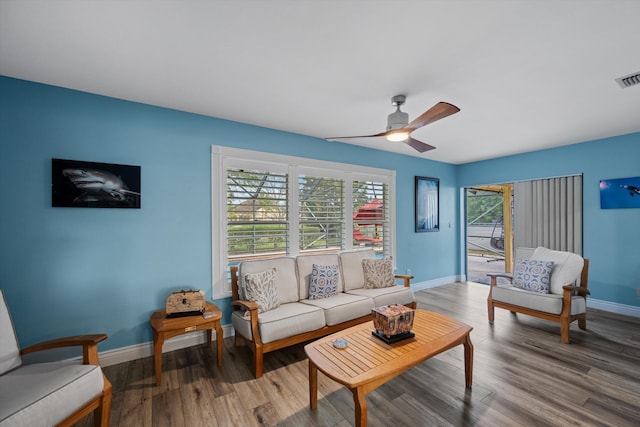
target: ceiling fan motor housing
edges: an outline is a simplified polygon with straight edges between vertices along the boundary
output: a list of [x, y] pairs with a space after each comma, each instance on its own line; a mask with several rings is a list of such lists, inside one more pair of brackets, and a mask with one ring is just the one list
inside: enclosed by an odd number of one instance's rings
[[409, 117], [408, 113], [400, 111], [399, 106], [397, 111], [388, 115], [388, 125], [386, 130], [388, 131], [405, 127], [408, 123]]

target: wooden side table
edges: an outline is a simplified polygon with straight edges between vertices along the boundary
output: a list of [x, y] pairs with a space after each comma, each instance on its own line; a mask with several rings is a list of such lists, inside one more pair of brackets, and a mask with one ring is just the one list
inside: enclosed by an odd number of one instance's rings
[[206, 302], [206, 306], [205, 313], [213, 313], [213, 317], [205, 318], [201, 315], [171, 318], [167, 318], [166, 311], [162, 310], [155, 311], [150, 318], [150, 325], [153, 331], [154, 349], [154, 361], [157, 386], [161, 385], [162, 365], [162, 349], [165, 340], [176, 336], [200, 330], [204, 330], [207, 338], [207, 346], [211, 346], [211, 330], [215, 329], [216, 333], [217, 355], [217, 365], [222, 367], [223, 338], [223, 334], [220, 322], [222, 315], [221, 310], [214, 304], [210, 302]]

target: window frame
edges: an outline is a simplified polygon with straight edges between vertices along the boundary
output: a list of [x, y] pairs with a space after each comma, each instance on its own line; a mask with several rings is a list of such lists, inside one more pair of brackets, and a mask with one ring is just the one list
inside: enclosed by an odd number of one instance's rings
[[[345, 179], [345, 197], [343, 202], [347, 211], [345, 217], [345, 230], [353, 229], [353, 181], [371, 181], [385, 183], [388, 188], [388, 207], [389, 233], [387, 254], [393, 257], [395, 269], [396, 235], [396, 217], [395, 186], [396, 170], [385, 169], [285, 155], [212, 145], [211, 150], [211, 193], [212, 273], [212, 291], [213, 299], [227, 298], [231, 296], [231, 288], [228, 277], [227, 228], [227, 198], [226, 177], [227, 169], [232, 168], [256, 169], [283, 172], [289, 175], [289, 192], [288, 208], [290, 213], [296, 213], [299, 201], [297, 187], [299, 175], [309, 175]], [[299, 219], [297, 215], [289, 215], [289, 242], [298, 242]], [[350, 231], [344, 238], [345, 250], [353, 249], [353, 239], [348, 238]], [[296, 256], [299, 252], [299, 246], [291, 244], [290, 256]]]

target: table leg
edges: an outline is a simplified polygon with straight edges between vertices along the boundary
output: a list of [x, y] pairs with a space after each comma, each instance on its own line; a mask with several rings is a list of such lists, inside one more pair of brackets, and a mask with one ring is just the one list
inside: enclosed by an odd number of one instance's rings
[[473, 363], [473, 346], [470, 339], [470, 335], [467, 333], [464, 345], [465, 369], [465, 380], [466, 388], [472, 388]]
[[164, 341], [164, 333], [154, 331], [153, 336], [154, 334], [154, 362], [156, 378], [156, 385], [159, 386], [161, 385], [162, 365], [162, 349]]
[[367, 427], [367, 421], [368, 416], [367, 411], [367, 405], [364, 390], [360, 387], [351, 390], [353, 395], [355, 408], [355, 427]]
[[216, 324], [216, 334], [217, 356], [217, 361], [218, 367], [222, 367], [223, 347], [223, 332], [219, 321]]
[[310, 409], [317, 409], [317, 388], [318, 384], [317, 383], [318, 373], [316, 365], [309, 359], [309, 382], [310, 404]]

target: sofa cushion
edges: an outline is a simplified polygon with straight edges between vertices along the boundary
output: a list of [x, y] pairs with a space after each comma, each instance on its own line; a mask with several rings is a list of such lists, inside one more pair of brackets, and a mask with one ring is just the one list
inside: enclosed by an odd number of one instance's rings
[[369, 289], [360, 288], [362, 289], [355, 289], [348, 292], [350, 294], [367, 297], [373, 299], [374, 307], [377, 307], [394, 304], [406, 305], [415, 302], [415, 297], [413, 291], [410, 287], [398, 286], [394, 286], [390, 287]]
[[554, 261], [554, 266], [550, 280], [550, 293], [562, 295], [563, 291], [562, 287], [565, 285], [580, 285], [580, 277], [584, 264], [584, 259], [575, 253], [552, 250], [542, 247], [537, 247], [530, 259], [546, 261]]
[[[513, 286], [497, 286], [493, 288], [492, 295], [493, 300], [507, 303], [547, 313], [558, 315], [562, 312], [563, 303], [563, 299], [562, 295], [554, 294], [543, 294], [529, 291]], [[571, 304], [571, 315], [580, 314], [586, 312], [586, 303], [584, 298], [580, 296], [573, 296]]]
[[[258, 325], [262, 342], [267, 343], [299, 334], [319, 329], [325, 326], [325, 321], [324, 312], [321, 308], [306, 304], [296, 302], [283, 304], [282, 303], [279, 307], [259, 315], [258, 320]], [[250, 340], [253, 339], [251, 331], [251, 327], [250, 320], [244, 318], [241, 310], [237, 310], [232, 313], [232, 324], [236, 332]]]
[[339, 270], [338, 265], [323, 265], [313, 264], [312, 274], [310, 278], [309, 295], [309, 299], [313, 300], [327, 298], [337, 294], [337, 290], [339, 278]]
[[261, 272], [251, 273], [246, 273], [243, 277], [243, 285], [244, 298], [248, 300], [255, 301], [258, 305], [258, 312], [265, 312], [270, 310], [279, 306], [276, 283], [277, 271], [275, 267]]
[[362, 266], [364, 277], [364, 289], [380, 288], [396, 286], [393, 272], [392, 257], [386, 257], [382, 259], [362, 259]]
[[347, 292], [356, 289], [363, 288], [365, 282], [362, 264], [362, 259], [375, 259], [376, 257], [374, 250], [370, 249], [364, 250], [354, 250], [341, 252], [339, 256], [340, 262], [341, 275], [344, 285], [344, 291]]
[[549, 291], [550, 276], [554, 263], [551, 261], [544, 261], [532, 259], [517, 259], [516, 262], [513, 277], [513, 286], [527, 290], [547, 294]]
[[[339, 262], [337, 253], [330, 253], [326, 254], [299, 255], [296, 259], [299, 289], [299, 300], [307, 299], [309, 295], [309, 290], [310, 280], [314, 264], [321, 265], [338, 265]], [[337, 289], [338, 293], [343, 291], [343, 282], [342, 277], [338, 274]]]
[[0, 289], [0, 375], [21, 365], [22, 362], [14, 329], [10, 314], [5, 300], [3, 291]]
[[[278, 291], [278, 300], [280, 304], [291, 302], [295, 302], [299, 300], [297, 276], [295, 259], [291, 257], [279, 257], [274, 258], [244, 261], [240, 264], [238, 277], [242, 280], [246, 273], [255, 273], [264, 271], [275, 267], [277, 272], [276, 284]], [[240, 299], [245, 299], [242, 295]]]
[[[99, 365], [83, 365], [79, 363], [61, 362], [48, 363], [26, 364], [12, 371], [0, 376], [0, 422], [1, 426], [51, 426], [56, 425], [76, 411], [80, 407], [101, 393], [104, 385], [103, 375]], [[20, 394], [14, 391], [20, 389]]]
[[339, 293], [329, 298], [326, 298], [313, 300], [309, 299], [303, 300], [300, 302], [321, 308], [325, 311], [324, 312], [326, 324], [330, 326], [334, 325], [360, 317], [370, 315], [374, 305], [374, 301], [370, 298], [364, 296], [360, 296], [352, 294]]

